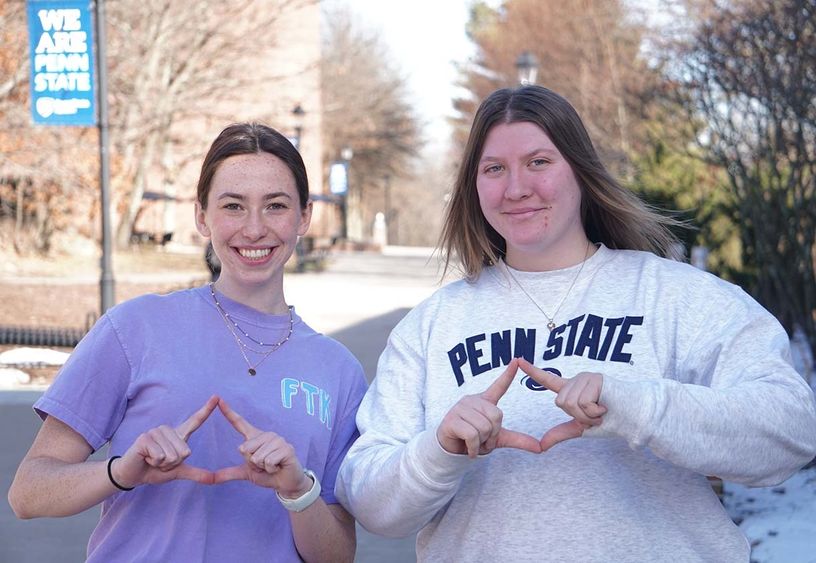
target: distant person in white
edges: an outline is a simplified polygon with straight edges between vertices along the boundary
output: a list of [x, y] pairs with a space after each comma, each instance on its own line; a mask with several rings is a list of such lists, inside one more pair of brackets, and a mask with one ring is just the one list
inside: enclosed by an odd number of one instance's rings
[[441, 242], [449, 266], [454, 256], [461, 262], [466, 278], [445, 286], [407, 315], [392, 333], [371, 386], [358, 412], [359, 437], [342, 465], [336, 487], [338, 498], [370, 532], [402, 537], [418, 531], [417, 554], [420, 561], [694, 562], [748, 562], [750, 545], [726, 513], [705, 476], [759, 486], [779, 484], [816, 455], [816, 408], [811, 390], [790, 364], [789, 338], [778, 322], [740, 288], [671, 258], [677, 243], [669, 230], [674, 221], [653, 211], [614, 179], [601, 162], [576, 111], [563, 97], [538, 85], [495, 91], [482, 103], [476, 115], [449, 206]]

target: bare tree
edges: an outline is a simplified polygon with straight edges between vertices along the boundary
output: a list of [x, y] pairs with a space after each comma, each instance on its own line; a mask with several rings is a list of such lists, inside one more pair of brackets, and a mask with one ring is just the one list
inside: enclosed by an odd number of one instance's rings
[[514, 86], [518, 83], [515, 63], [521, 52], [528, 51], [539, 60], [538, 83], [562, 94], [574, 105], [584, 119], [605, 160], [619, 171], [628, 173], [627, 164], [630, 152], [637, 148], [636, 116], [642, 109], [644, 91], [648, 90], [659, 74], [648, 68], [640, 53], [642, 27], [628, 17], [622, 0], [583, 0], [566, 4], [556, 0], [507, 0], [497, 9], [483, 1], [473, 4], [467, 32], [478, 48], [475, 61], [462, 67], [461, 85], [471, 93], [471, 97], [454, 100], [454, 106], [461, 114], [457, 121], [459, 138], [465, 135], [478, 102], [496, 88]]
[[25, 11], [25, 3], [10, 0], [0, 0], [0, 35], [4, 47], [0, 55], [0, 115], [4, 115], [8, 111], [10, 102], [15, 99], [15, 94], [28, 77], [26, 61], [27, 56], [24, 25]]
[[798, 324], [806, 331], [812, 349], [816, 351], [816, 280], [814, 276], [814, 252], [816, 248], [816, 64], [816, 3], [812, 0], [788, 0], [777, 2], [748, 1], [738, 3], [714, 0], [705, 3], [705, 17], [686, 46], [684, 76], [692, 115], [703, 115], [707, 126], [698, 139], [712, 162], [725, 168], [730, 184], [734, 215], [739, 224], [745, 277], [740, 281], [790, 330]]
[[[107, 38], [112, 167], [111, 180], [118, 218], [117, 241], [120, 247], [129, 243], [149, 182], [169, 186], [189, 158], [201, 159], [203, 122], [208, 118], [222, 123], [235, 120], [236, 100], [245, 100], [244, 92], [265, 87], [277, 78], [271, 70], [258, 77], [257, 62], [274, 48], [278, 21], [284, 16], [317, 0], [197, 0], [186, 3], [168, 0], [123, 0], [107, 3]], [[97, 182], [97, 135], [92, 128], [32, 127], [28, 110], [28, 66], [25, 3], [19, 0], [0, 0], [0, 27], [4, 48], [0, 54], [0, 118], [0, 176], [6, 179], [0, 186], [0, 221], [4, 232], [31, 231], [37, 249], [48, 251], [52, 235], [61, 231], [93, 235]], [[269, 96], [270, 115], [274, 113], [275, 96]]]
[[393, 183], [402, 185], [399, 178], [411, 176], [412, 158], [418, 155], [421, 138], [421, 124], [409, 102], [406, 80], [395, 68], [379, 35], [356, 24], [347, 8], [325, 14], [324, 45], [321, 72], [321, 88], [324, 107], [323, 126], [325, 161], [330, 162], [338, 159], [343, 148], [348, 147], [353, 150], [348, 198], [350, 238], [365, 239], [366, 226], [372, 224], [375, 212], [383, 208], [384, 177], [388, 176]]
[[198, 154], [183, 135], [174, 135], [174, 126], [187, 120], [210, 116], [222, 122], [234, 119], [233, 115], [222, 115], [227, 101], [239, 99], [242, 91], [252, 86], [258, 88], [258, 80], [245, 63], [248, 52], [264, 53], [275, 46], [275, 25], [284, 14], [315, 0], [197, 0], [193, 3], [168, 0], [129, 0], [110, 4], [109, 13], [109, 44], [112, 138], [118, 155], [112, 180], [116, 193], [123, 194], [119, 202], [121, 218], [117, 231], [118, 246], [126, 246], [129, 242], [150, 174], [156, 174], [165, 181], [174, 177], [182, 163], [173, 154]]
[[25, 3], [13, 0], [0, 0], [0, 32], [3, 48], [0, 52], [0, 242], [20, 253], [51, 251], [55, 244], [55, 235], [70, 229], [76, 220], [76, 230], [90, 237], [88, 215], [92, 210], [93, 196], [87, 189], [95, 183], [95, 133], [85, 129], [66, 127], [32, 127], [29, 107], [29, 63]]

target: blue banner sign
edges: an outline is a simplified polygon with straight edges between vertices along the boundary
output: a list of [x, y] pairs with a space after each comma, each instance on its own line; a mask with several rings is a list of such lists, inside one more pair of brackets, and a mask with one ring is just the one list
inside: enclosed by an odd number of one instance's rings
[[31, 66], [31, 98], [33, 121], [38, 124], [91, 126], [96, 124], [94, 85], [93, 36], [90, 0], [27, 0], [27, 5]]
[[335, 161], [330, 165], [329, 176], [329, 181], [330, 193], [338, 195], [342, 195], [346, 193], [348, 188], [348, 172], [347, 163], [340, 161]]

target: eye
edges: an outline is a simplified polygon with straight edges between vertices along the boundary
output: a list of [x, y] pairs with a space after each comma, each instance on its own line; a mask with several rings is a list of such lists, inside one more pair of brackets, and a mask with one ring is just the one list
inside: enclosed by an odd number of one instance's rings
[[503, 165], [499, 164], [493, 164], [488, 166], [484, 169], [484, 173], [487, 174], [495, 174], [502, 171], [504, 169]]
[[235, 202], [228, 202], [223, 205], [222, 208], [228, 210], [232, 211], [236, 211], [241, 209], [241, 205], [239, 203]]
[[549, 162], [544, 158], [536, 158], [530, 161], [530, 165], [536, 167], [540, 167], [545, 165]]
[[288, 209], [288, 207], [285, 203], [279, 202], [273, 202], [269, 204], [267, 208], [273, 210], [283, 210]]

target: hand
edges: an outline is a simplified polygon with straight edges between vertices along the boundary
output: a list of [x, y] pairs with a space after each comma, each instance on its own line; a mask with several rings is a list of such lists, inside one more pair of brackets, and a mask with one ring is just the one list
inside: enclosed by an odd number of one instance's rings
[[570, 421], [557, 425], [546, 432], [540, 442], [542, 451], [546, 451], [557, 443], [582, 436], [583, 432], [590, 427], [600, 425], [603, 415], [608, 411], [603, 405], [599, 404], [603, 383], [603, 377], [601, 373], [583, 372], [572, 378], [562, 378], [550, 372], [539, 369], [523, 359], [519, 359], [519, 367], [534, 380], [557, 394], [554, 404], [574, 418]]
[[284, 498], [296, 498], [306, 493], [312, 486], [311, 480], [306, 476], [293, 448], [286, 440], [273, 432], [264, 432], [255, 428], [221, 399], [218, 403], [219, 408], [225, 417], [246, 440], [238, 449], [245, 460], [244, 464], [221, 469], [215, 472], [214, 480], [216, 484], [234, 480], [247, 480], [259, 486], [275, 489]]
[[205, 405], [180, 425], [174, 428], [164, 425], [152, 429], [140, 435], [121, 458], [114, 460], [111, 468], [112, 474], [117, 483], [125, 487], [130, 487], [142, 484], [158, 484], [177, 479], [185, 479], [212, 485], [214, 476], [212, 472], [183, 463], [191, 452], [187, 442], [191, 434], [197, 430], [214, 410], [219, 400], [217, 396], [212, 396]]
[[510, 387], [518, 368], [518, 359], [513, 359], [502, 374], [483, 393], [462, 397], [445, 416], [437, 430], [437, 439], [444, 450], [456, 454], [466, 454], [473, 459], [478, 454], [486, 454], [497, 448], [516, 448], [540, 454], [541, 448], [539, 441], [532, 436], [503, 428], [502, 423], [503, 414], [496, 404]]

